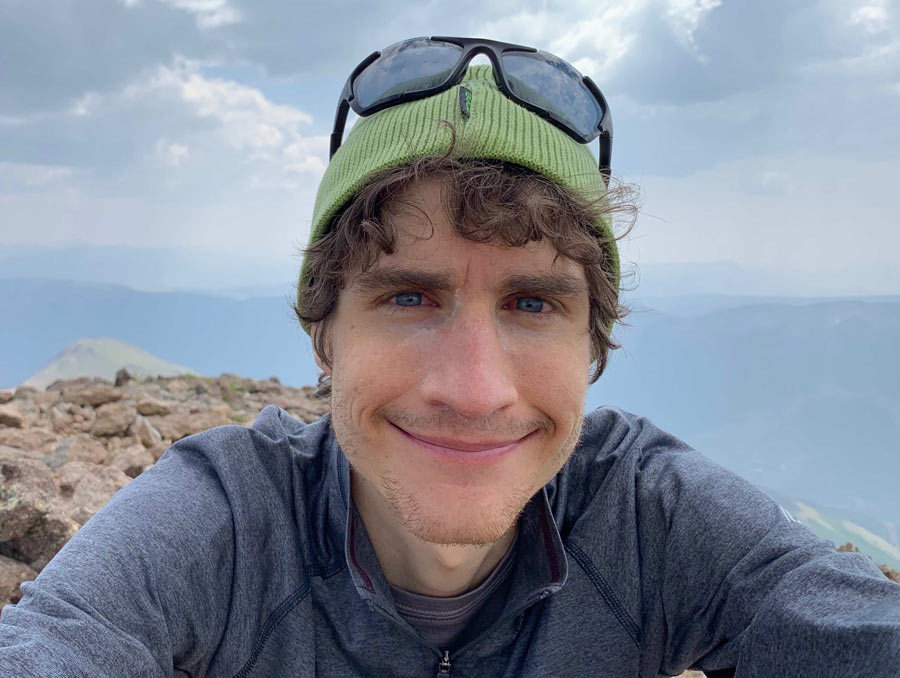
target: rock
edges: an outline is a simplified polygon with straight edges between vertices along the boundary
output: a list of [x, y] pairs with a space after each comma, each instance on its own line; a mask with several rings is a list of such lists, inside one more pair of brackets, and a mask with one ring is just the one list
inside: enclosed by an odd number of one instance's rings
[[118, 469], [107, 466], [97, 466], [81, 461], [71, 461], [62, 467], [57, 474], [55, 480], [59, 493], [59, 499], [62, 509], [67, 512], [71, 518], [80, 524], [84, 523], [97, 511], [104, 506], [116, 492], [130, 482], [131, 478]]
[[0, 427], [0, 444], [25, 450], [44, 453], [49, 453], [58, 443], [60, 439], [59, 435], [45, 429], [37, 428], [20, 429]]
[[145, 470], [154, 464], [156, 460], [150, 451], [146, 449], [144, 445], [140, 444], [136, 444], [119, 451], [112, 455], [108, 461], [109, 467], [120, 471], [131, 478], [136, 477]]
[[96, 407], [121, 400], [123, 394], [121, 390], [108, 384], [100, 383], [94, 383], [77, 389], [63, 392], [63, 399], [67, 402], [79, 405]]
[[136, 409], [138, 413], [145, 416], [162, 415], [168, 415], [171, 411], [171, 407], [166, 403], [153, 397], [144, 397], [137, 401]]
[[8, 446], [4, 445], [0, 445], [0, 459], [4, 458], [11, 459], [20, 459], [25, 458], [40, 461], [44, 461], [44, 455], [38, 452]]
[[25, 428], [26, 424], [26, 418], [24, 414], [18, 407], [13, 404], [0, 405], [0, 426], [15, 428]]
[[183, 379], [179, 378], [175, 378], [168, 382], [166, 389], [171, 393], [175, 394], [179, 393], [183, 393], [189, 389], [188, 383]]
[[148, 450], [148, 451], [154, 459], [154, 463], [160, 459], [162, 455], [166, 452], [169, 447], [166, 443], [161, 443]]
[[879, 567], [885, 576], [889, 579], [894, 582], [900, 583], [900, 571], [898, 571], [889, 565], [879, 565]]
[[15, 388], [13, 399], [16, 400], [33, 400], [41, 392], [35, 387], [22, 385]]
[[71, 461], [82, 461], [94, 464], [103, 464], [108, 456], [107, 449], [98, 441], [86, 434], [77, 434], [79, 435], [66, 438], [60, 442], [43, 461], [52, 469], [58, 469]]
[[134, 436], [146, 448], [150, 448], [154, 447], [162, 442], [162, 436], [145, 417], [138, 415], [132, 424], [129, 431], [130, 435]]
[[136, 416], [135, 408], [126, 402], [115, 402], [102, 405], [96, 410], [97, 417], [90, 429], [91, 434], [97, 436], [113, 436], [126, 434]]
[[55, 405], [61, 401], [61, 394], [57, 391], [40, 391], [32, 399], [40, 408], [40, 412], [45, 413], [48, 411], [51, 406]]
[[52, 429], [58, 433], [70, 433], [74, 422], [74, 418], [70, 412], [66, 411], [66, 407], [72, 407], [68, 404], [54, 406], [50, 411], [50, 418]]
[[164, 439], [174, 442], [182, 438], [213, 427], [230, 423], [227, 417], [220, 412], [191, 413], [177, 413], [161, 417], [151, 417], [150, 421]]
[[0, 556], [0, 608], [5, 605], [18, 603], [21, 598], [20, 584], [25, 581], [31, 581], [37, 576], [38, 572], [23, 563], [4, 556]]
[[134, 379], [133, 375], [125, 368], [123, 367], [116, 372], [115, 379], [115, 386], [121, 388]]
[[0, 461], [0, 537], [0, 545], [23, 536], [47, 515], [56, 496], [56, 489], [50, 469], [40, 461], [23, 457], [1, 456]]
[[265, 404], [276, 402], [306, 421], [327, 410], [327, 403], [310, 397], [314, 389], [292, 389], [271, 379], [260, 383], [228, 374], [212, 381], [191, 376], [140, 380], [120, 373], [117, 386], [94, 377], [56, 381], [43, 392], [28, 388], [0, 391], [0, 403], [21, 416], [24, 427], [0, 426], [0, 604], [8, 601], [9, 592], [18, 597], [18, 582], [36, 576], [61, 546], [123, 486], [163, 456], [172, 441], [226, 423], [250, 424]]
[[0, 554], [28, 564], [32, 568], [39, 572], [77, 531], [80, 525], [72, 519], [54, 502], [48, 509], [26, 532], [12, 540], [0, 543]]

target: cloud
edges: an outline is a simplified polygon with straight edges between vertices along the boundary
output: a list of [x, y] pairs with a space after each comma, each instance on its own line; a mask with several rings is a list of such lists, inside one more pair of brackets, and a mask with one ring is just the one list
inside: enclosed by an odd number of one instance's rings
[[176, 8], [187, 11], [195, 15], [198, 26], [202, 29], [213, 29], [225, 25], [241, 22], [241, 15], [238, 10], [229, 4], [228, 0], [161, 0], [166, 4]]
[[871, 2], [860, 6], [855, 9], [850, 16], [850, 20], [852, 24], [859, 25], [869, 33], [879, 33], [888, 29], [890, 22], [890, 15], [885, 1], [879, 2]]
[[73, 176], [74, 172], [73, 167], [5, 162], [0, 161], [0, 193], [13, 193], [19, 191], [27, 191], [42, 190], [49, 186], [60, 182]]
[[900, 233], [891, 226], [896, 220], [895, 178], [900, 175], [900, 162], [895, 157], [877, 162], [847, 161], [837, 166], [828, 154], [805, 152], [727, 162], [683, 177], [645, 176], [643, 182], [646, 198], [642, 216], [623, 249], [628, 260], [644, 263], [708, 261], [733, 261], [745, 267], [828, 272], [854, 276], [868, 269], [896, 267]]
[[722, 4], [721, 0], [669, 0], [666, 14], [673, 28], [675, 34], [685, 46], [695, 50], [697, 48], [694, 37], [705, 15]]
[[178, 59], [145, 71], [117, 91], [90, 94], [68, 109], [27, 119], [14, 126], [0, 127], [0, 145], [7, 161], [0, 166], [0, 242], [55, 242], [76, 240], [100, 244], [167, 244], [274, 253], [288, 257], [307, 236], [315, 187], [326, 163], [327, 137], [310, 133], [311, 116], [296, 107], [275, 103], [256, 88], [206, 74], [202, 65], [186, 59]]
[[171, 142], [164, 138], [160, 138], [155, 145], [155, 150], [156, 154], [164, 164], [170, 167], [179, 167], [189, 158], [190, 154], [189, 148], [185, 145]]

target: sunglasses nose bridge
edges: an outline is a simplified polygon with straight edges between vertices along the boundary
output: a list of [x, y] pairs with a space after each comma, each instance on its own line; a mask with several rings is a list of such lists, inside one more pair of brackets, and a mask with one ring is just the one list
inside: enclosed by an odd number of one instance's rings
[[471, 62], [477, 55], [482, 54], [486, 56], [490, 62], [495, 79], [500, 83], [503, 79], [501, 72], [500, 54], [498, 50], [491, 45], [483, 44], [476, 44], [468, 47], [461, 56], [456, 70], [462, 73], [470, 66]]

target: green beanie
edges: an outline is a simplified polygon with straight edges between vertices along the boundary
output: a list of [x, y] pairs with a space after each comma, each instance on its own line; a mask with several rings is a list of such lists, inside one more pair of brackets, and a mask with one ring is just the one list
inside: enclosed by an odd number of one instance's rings
[[[452, 123], [457, 139], [452, 155], [459, 158], [496, 159], [525, 167], [545, 176], [576, 194], [591, 199], [601, 199], [606, 191], [596, 160], [587, 145], [576, 142], [561, 130], [508, 98], [497, 89], [491, 65], [470, 66], [461, 83], [431, 97], [387, 108], [373, 115], [358, 119], [329, 164], [318, 188], [312, 220], [310, 246], [325, 234], [333, 219], [374, 174], [386, 169], [405, 165], [427, 156], [444, 155], [450, 150], [453, 139], [446, 122]], [[603, 216], [596, 224], [599, 233], [607, 236], [609, 260], [618, 280], [619, 260], [608, 217]], [[308, 270], [304, 260], [298, 282], [298, 302], [308, 282]], [[460, 88], [466, 88], [471, 94], [469, 98], [460, 97]]]

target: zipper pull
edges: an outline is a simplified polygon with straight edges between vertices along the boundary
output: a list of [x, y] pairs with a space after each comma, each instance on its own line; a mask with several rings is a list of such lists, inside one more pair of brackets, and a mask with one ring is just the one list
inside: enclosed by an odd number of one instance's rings
[[450, 674], [451, 663], [450, 662], [449, 651], [445, 649], [443, 657], [439, 665], [437, 676], [449, 676]]

